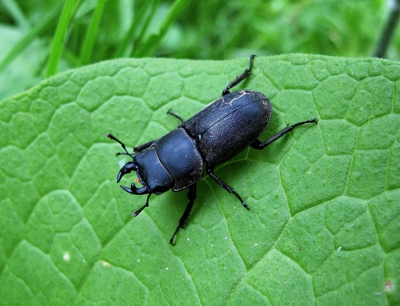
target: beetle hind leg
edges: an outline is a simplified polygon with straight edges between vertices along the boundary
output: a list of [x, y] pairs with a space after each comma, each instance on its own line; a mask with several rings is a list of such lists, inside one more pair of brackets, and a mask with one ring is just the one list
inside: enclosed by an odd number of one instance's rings
[[239, 200], [242, 203], [243, 207], [247, 209], [247, 210], [251, 210], [250, 209], [237, 192], [231, 187], [214, 174], [214, 168], [212, 167], [208, 167], [207, 165], [206, 170], [207, 174], [216, 181], [219, 185], [225, 189], [230, 193], [235, 195]]
[[250, 61], [249, 66], [241, 75], [236, 78], [230, 83], [228, 85], [223, 91], [222, 94], [223, 96], [230, 93], [230, 89], [242, 82], [245, 79], [249, 76], [250, 76], [253, 65], [253, 60], [254, 62], [255, 55], [251, 55], [250, 57]]
[[299, 122], [290, 126], [288, 126], [276, 134], [266, 141], [262, 142], [257, 139], [253, 142], [250, 146], [255, 149], [261, 150], [263, 149], [270, 144], [280, 138], [287, 133], [291, 131], [295, 128], [299, 126], [304, 124], [313, 123], [317, 124], [317, 120], [318, 119], [314, 118], [309, 120]]
[[189, 186], [189, 188], [188, 197], [189, 201], [181, 218], [179, 219], [177, 228], [175, 230], [171, 238], [170, 239], [170, 244], [175, 245], [174, 242], [174, 238], [178, 232], [180, 228], [184, 228], [184, 226], [189, 216], [194, 204], [194, 202], [196, 198], [196, 184]]

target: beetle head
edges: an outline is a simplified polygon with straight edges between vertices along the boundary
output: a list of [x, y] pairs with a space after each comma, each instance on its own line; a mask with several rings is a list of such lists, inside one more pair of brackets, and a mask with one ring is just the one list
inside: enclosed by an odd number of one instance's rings
[[150, 147], [135, 154], [132, 161], [125, 164], [120, 170], [117, 177], [117, 182], [119, 182], [124, 175], [133, 171], [135, 171], [138, 179], [143, 186], [138, 188], [133, 182], [130, 187], [120, 186], [126, 191], [132, 194], [139, 195], [151, 193], [160, 194], [172, 188], [173, 184], [173, 179], [160, 160], [154, 147]]

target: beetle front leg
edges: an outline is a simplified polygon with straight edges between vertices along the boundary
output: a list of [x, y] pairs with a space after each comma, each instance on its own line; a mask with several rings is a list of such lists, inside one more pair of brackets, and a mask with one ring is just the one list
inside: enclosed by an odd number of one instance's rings
[[178, 225], [171, 238], [170, 239], [170, 244], [175, 245], [174, 242], [174, 238], [178, 232], [180, 228], [184, 228], [184, 226], [189, 216], [195, 201], [196, 197], [196, 184], [189, 186], [189, 188], [188, 197], [189, 201], [183, 214], [179, 221]]
[[208, 175], [216, 181], [219, 185], [225, 189], [230, 193], [235, 195], [246, 209], [249, 210], [251, 210], [250, 209], [237, 192], [233, 190], [233, 188], [228, 185], [214, 174], [214, 167], [210, 167], [206, 166], [206, 171]]
[[143, 209], [149, 206], [149, 199], [152, 194], [153, 193], [149, 193], [149, 194], [146, 201], [145, 205], [143, 206], [139, 209], [135, 211], [132, 215], [133, 217], [137, 217], [135, 216], [139, 215], [140, 212], [144, 210]]
[[295, 125], [288, 126], [276, 134], [266, 141], [262, 142], [257, 139], [250, 145], [252, 148], [260, 150], [264, 149], [267, 146], [278, 139], [298, 126], [309, 123], [313, 123], [317, 124], [317, 122], [316, 118], [312, 119], [294, 124]]

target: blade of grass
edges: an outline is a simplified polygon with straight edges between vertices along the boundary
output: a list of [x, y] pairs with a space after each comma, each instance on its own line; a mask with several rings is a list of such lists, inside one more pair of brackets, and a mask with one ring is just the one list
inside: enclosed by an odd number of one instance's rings
[[151, 3], [152, 5], [147, 8], [147, 12], [143, 13], [143, 16], [147, 16], [144, 19], [143, 23], [138, 23], [139, 25], [139, 33], [135, 38], [135, 43], [134, 48], [142, 45], [143, 38], [145, 35], [151, 23], [152, 19], [155, 14], [157, 10], [157, 8], [160, 4], [160, 0], [156, 0]]
[[396, 0], [391, 2], [391, 9], [384, 28], [383, 29], [376, 45], [375, 50], [373, 54], [374, 57], [378, 57], [382, 58], [385, 54], [389, 44], [391, 40], [394, 35], [399, 19], [400, 15], [400, 0]]
[[18, 26], [19, 27], [25, 30], [29, 30], [31, 26], [30, 25], [21, 9], [17, 2], [14, 0], [3, 0], [2, 2], [4, 7], [8, 12], [13, 19], [17, 24]]
[[50, 55], [47, 67], [47, 71], [46, 76], [49, 77], [56, 74], [58, 70], [59, 62], [60, 61], [66, 37], [69, 24], [72, 17], [78, 6], [79, 6], [80, 0], [67, 0], [64, 6], [56, 31], [51, 48]]
[[129, 29], [115, 53], [114, 58], [117, 58], [127, 56], [131, 53], [135, 45], [140, 45], [142, 38], [148, 27], [153, 16], [160, 1], [156, 0], [151, 1], [149, 0], [144, 3], [140, 8], [138, 12], [134, 15], [134, 19]]
[[91, 58], [98, 31], [99, 27], [103, 14], [105, 5], [107, 0], [98, 0], [98, 2], [91, 21], [86, 34], [85, 40], [84, 40], [80, 55], [80, 64], [83, 65], [89, 63]]
[[140, 45], [133, 53], [133, 56], [138, 57], [142, 57], [151, 55], [156, 47], [157, 47], [162, 39], [179, 16], [187, 5], [191, 0], [178, 0], [175, 1], [168, 14], [161, 24], [158, 34], [154, 34], [149, 37], [145, 43]]
[[38, 24], [27, 33], [8, 53], [0, 64], [0, 72], [4, 70], [8, 65], [24, 51], [31, 43], [55, 21], [57, 17], [60, 13], [62, 9], [62, 3], [56, 7]]

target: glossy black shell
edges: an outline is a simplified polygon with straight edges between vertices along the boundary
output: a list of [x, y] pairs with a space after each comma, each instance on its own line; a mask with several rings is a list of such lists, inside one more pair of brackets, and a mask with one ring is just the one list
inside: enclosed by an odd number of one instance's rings
[[192, 138], [196, 140], [197, 146], [204, 161], [211, 167], [229, 160], [249, 146], [264, 131], [270, 120], [272, 112], [272, 107], [270, 101], [266, 96], [259, 92], [247, 90], [226, 94], [213, 102], [208, 106], [185, 122], [182, 126]]
[[137, 173], [139, 178], [142, 183], [148, 186], [151, 191], [157, 194], [164, 192], [172, 187], [173, 191], [179, 191], [184, 189], [200, 180], [203, 174], [203, 160], [196, 146], [196, 142], [191, 138], [183, 128], [177, 128], [151, 144], [151, 146], [136, 154], [133, 161], [138, 165], [138, 169]]
[[205, 162], [209, 168], [229, 160], [246, 148], [259, 137], [270, 121], [272, 108], [270, 102], [266, 96], [259, 92], [244, 90], [225, 95], [215, 101], [171, 132], [153, 142], [146, 148], [137, 153], [134, 158], [134, 162], [138, 167], [137, 174], [142, 184], [147, 186], [152, 193], [160, 194], [171, 188], [175, 191], [180, 191], [187, 188], [200, 180], [203, 175], [203, 167]]

